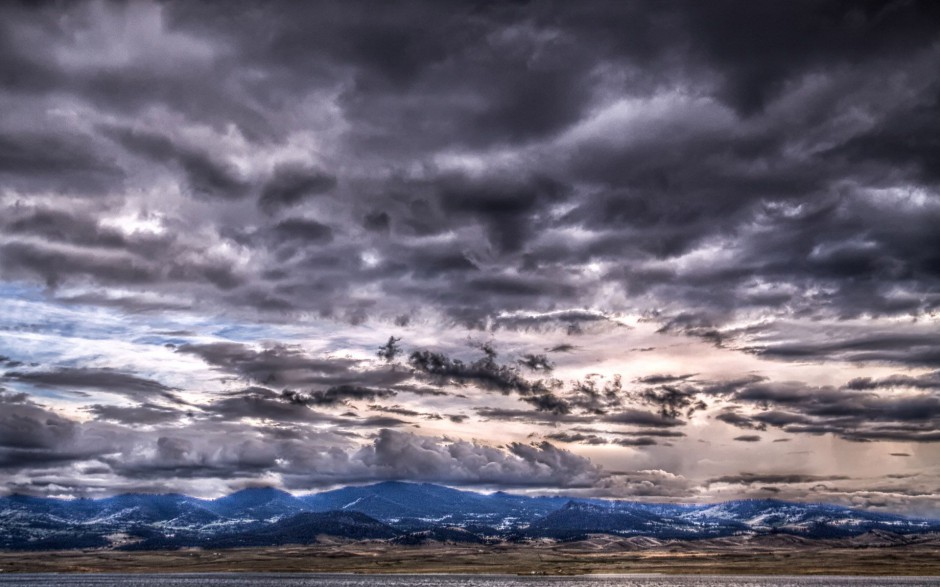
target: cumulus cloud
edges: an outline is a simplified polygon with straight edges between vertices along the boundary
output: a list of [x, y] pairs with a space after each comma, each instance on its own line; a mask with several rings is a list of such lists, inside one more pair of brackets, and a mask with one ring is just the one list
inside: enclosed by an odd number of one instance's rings
[[535, 444], [512, 443], [503, 448], [496, 448], [468, 441], [425, 438], [413, 434], [382, 430], [373, 444], [365, 447], [355, 454], [355, 459], [370, 470], [374, 478], [398, 478], [441, 481], [462, 484], [497, 484], [517, 486], [542, 485], [570, 487], [589, 486], [603, 476], [601, 470], [586, 458], [558, 448], [547, 442]]
[[598, 483], [587, 493], [599, 497], [626, 497], [634, 499], [657, 501], [680, 501], [692, 497], [695, 493], [696, 487], [693, 481], [683, 476], [660, 469], [646, 469], [613, 474]]
[[30, 468], [41, 469], [59, 466], [65, 463], [93, 458], [107, 453], [111, 449], [109, 429], [104, 428], [99, 431], [90, 430], [75, 421], [60, 415], [30, 400], [23, 394], [0, 394], [0, 404], [2, 408], [0, 418], [0, 467], [9, 470], [18, 470]]

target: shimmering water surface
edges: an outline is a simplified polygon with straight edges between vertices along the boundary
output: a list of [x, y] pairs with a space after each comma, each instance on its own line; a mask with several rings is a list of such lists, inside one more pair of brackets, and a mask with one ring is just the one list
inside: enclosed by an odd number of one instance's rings
[[602, 575], [570, 577], [467, 576], [449, 575], [383, 575], [361, 576], [348, 575], [240, 574], [132, 575], [76, 575], [32, 574], [28, 575], [0, 575], [0, 585], [60, 585], [90, 587], [328, 587], [530, 587], [541, 585], [556, 587], [678, 587], [694, 586], [717, 587], [913, 587], [940, 586], [940, 578], [876, 577], [777, 577]]

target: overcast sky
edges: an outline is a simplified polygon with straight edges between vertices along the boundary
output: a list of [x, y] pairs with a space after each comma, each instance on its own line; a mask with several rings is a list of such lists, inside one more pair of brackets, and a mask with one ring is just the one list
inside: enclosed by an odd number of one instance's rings
[[139, 2], [3, 3], [0, 23], [0, 491], [62, 496], [97, 496], [127, 491], [177, 491], [208, 497], [259, 483], [303, 493], [343, 484], [402, 479], [481, 489], [697, 502], [776, 496], [940, 516], [940, 4], [934, 2], [689, 2]]

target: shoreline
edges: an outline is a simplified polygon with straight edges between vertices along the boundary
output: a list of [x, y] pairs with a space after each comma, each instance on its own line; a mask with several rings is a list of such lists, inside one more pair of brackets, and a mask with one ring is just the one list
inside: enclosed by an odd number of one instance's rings
[[544, 574], [472, 573], [414, 572], [392, 573], [340, 572], [219, 571], [215, 572], [125, 572], [0, 572], [0, 577], [59, 577], [63, 576], [78, 577], [84, 576], [93, 577], [158, 576], [186, 578], [224, 576], [249, 578], [256, 577], [318, 577], [327, 578], [360, 577], [474, 577], [498, 579], [503, 578], [549, 577], [592, 578], [627, 578], [638, 579], [711, 577], [743, 579], [748, 578], [799, 578], [803, 577], [844, 579], [855, 578], [915, 579], [934, 579], [939, 575], [885, 575], [875, 574], [863, 575], [841, 574], [756, 574], [700, 573], [696, 574], [682, 573], [633, 573]]

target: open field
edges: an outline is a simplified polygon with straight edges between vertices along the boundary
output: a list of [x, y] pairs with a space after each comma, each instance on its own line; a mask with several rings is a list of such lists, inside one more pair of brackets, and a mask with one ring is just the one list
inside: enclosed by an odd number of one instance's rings
[[96, 572], [149, 573], [172, 572], [301, 572], [579, 574], [604, 573], [731, 574], [940, 575], [940, 539], [932, 538], [900, 546], [817, 543], [774, 541], [701, 541], [650, 546], [621, 539], [597, 537], [585, 541], [557, 544], [502, 544], [493, 546], [433, 544], [412, 547], [391, 545], [383, 542], [336, 542], [311, 545], [210, 551], [190, 550], [151, 552], [127, 552], [108, 550], [37, 552], [0, 552], [0, 572]]

